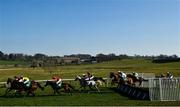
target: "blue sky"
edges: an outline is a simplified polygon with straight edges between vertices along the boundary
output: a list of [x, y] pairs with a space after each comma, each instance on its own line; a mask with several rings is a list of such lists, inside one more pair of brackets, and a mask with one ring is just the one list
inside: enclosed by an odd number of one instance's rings
[[0, 0], [0, 50], [6, 53], [23, 53], [28, 54], [43, 53], [49, 55], [59, 55], [83, 53], [88, 53], [94, 55], [101, 53], [106, 53], [125, 54], [132, 55], [136, 54], [143, 55], [154, 55], [165, 54], [169, 55], [176, 54], [180, 57], [180, 0]]

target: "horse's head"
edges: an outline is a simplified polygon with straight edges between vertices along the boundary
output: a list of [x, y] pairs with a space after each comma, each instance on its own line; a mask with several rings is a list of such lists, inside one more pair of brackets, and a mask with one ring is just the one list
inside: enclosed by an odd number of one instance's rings
[[75, 81], [80, 80], [81, 80], [81, 77], [77, 75], [75, 78]]
[[44, 86], [46, 87], [47, 86], [50, 84], [50, 81], [47, 80]]
[[12, 78], [8, 78], [7, 83], [8, 84], [13, 82], [13, 79]]
[[130, 74], [125, 75], [129, 78], [133, 78], [135, 77], [131, 74]]
[[31, 89], [33, 90], [35, 90], [39, 87], [43, 92], [44, 88], [44, 87], [41, 86], [40, 83], [33, 80], [32, 82], [31, 80]]
[[110, 76], [108, 77], [113, 78], [115, 74], [112, 72], [110, 72]]
[[55, 81], [47, 80], [44, 86], [46, 87], [46, 86], [50, 85], [52, 87], [56, 86], [56, 82]]

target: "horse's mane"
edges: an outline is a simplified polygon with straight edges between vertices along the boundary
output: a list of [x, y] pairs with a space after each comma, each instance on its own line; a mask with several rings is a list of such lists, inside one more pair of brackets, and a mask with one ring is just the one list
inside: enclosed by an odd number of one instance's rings
[[127, 78], [128, 77], [134, 78], [135, 76], [131, 74], [127, 74]]

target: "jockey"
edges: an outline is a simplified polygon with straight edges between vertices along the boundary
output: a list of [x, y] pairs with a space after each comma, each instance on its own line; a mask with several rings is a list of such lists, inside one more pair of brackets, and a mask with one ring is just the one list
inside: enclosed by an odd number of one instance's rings
[[83, 74], [83, 77], [84, 79], [87, 83], [87, 85], [94, 85], [92, 84], [96, 81], [93, 80], [94, 76], [92, 76], [88, 71], [86, 76], [86, 74]]
[[136, 72], [131, 73], [134, 74], [132, 75], [136, 77], [136, 79], [139, 79], [139, 74]]
[[61, 87], [62, 83], [62, 79], [58, 76], [54, 76], [52, 77], [53, 81], [55, 81], [58, 87]]
[[167, 78], [169, 79], [173, 79], [173, 75], [168, 72], [167, 73]]
[[93, 80], [94, 76], [92, 75], [88, 72], [87, 73], [87, 78], [84, 80], [89, 80], [89, 81]]
[[30, 79], [27, 77], [23, 77], [23, 82], [27, 89], [28, 88], [29, 88], [31, 84]]
[[22, 75], [18, 77], [18, 81], [21, 82], [23, 82], [23, 76]]
[[15, 76], [14, 75], [14, 79], [19, 82], [20, 78], [21, 77]]
[[127, 76], [124, 72], [120, 71], [118, 71], [118, 73], [121, 79], [125, 81]]

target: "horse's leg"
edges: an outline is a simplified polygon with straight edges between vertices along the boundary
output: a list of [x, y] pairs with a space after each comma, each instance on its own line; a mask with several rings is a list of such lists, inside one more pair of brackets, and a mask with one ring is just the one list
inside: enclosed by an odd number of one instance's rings
[[78, 92], [79, 90], [82, 91], [83, 86], [82, 85], [78, 88]]
[[35, 92], [33, 91], [29, 91], [33, 98], [35, 96]]
[[94, 86], [97, 90], [100, 94], [100, 91], [97, 85], [94, 85]]
[[4, 95], [5, 96], [8, 94], [9, 90], [9, 88], [7, 88]]
[[72, 94], [70, 90], [70, 87], [68, 87], [68, 84], [65, 88], [64, 86], [64, 91], [69, 93], [69, 95], [73, 95]]
[[87, 91], [86, 90], [86, 85], [81, 86], [83, 87], [83, 92]]
[[33, 98], [35, 95], [35, 93], [33, 91], [32, 94]]
[[60, 89], [56, 89], [56, 93], [59, 93], [57, 94], [62, 95], [60, 91], [58, 90]]
[[27, 91], [27, 94], [25, 95], [29, 96], [30, 95], [30, 91]]
[[114, 84], [114, 80], [111, 81], [111, 86], [115, 85]]
[[89, 85], [89, 89], [92, 90], [93, 90], [92, 87], [92, 85]]
[[54, 89], [54, 96], [56, 93], [56, 89]]
[[122, 82], [120, 79], [117, 86], [117, 89], [121, 86]]
[[5, 96], [10, 92], [12, 91], [12, 88], [7, 88], [4, 95]]
[[72, 97], [72, 93], [70, 89], [71, 88], [68, 88], [68, 92]]
[[141, 86], [142, 82], [142, 80], [139, 80], [139, 86]]
[[73, 90], [75, 90], [73, 86], [71, 84], [67, 84], [69, 85], [67, 86]]
[[14, 92], [15, 96], [19, 95], [20, 97], [22, 95], [21, 91], [23, 90], [15, 90], [15, 94]]

